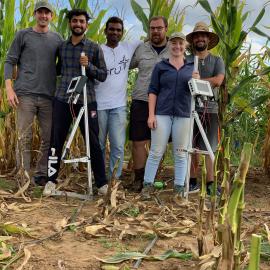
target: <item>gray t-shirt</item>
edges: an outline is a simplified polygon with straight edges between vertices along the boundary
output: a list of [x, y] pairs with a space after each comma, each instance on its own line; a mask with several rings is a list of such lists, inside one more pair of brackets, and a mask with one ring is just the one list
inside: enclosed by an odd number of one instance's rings
[[12, 75], [13, 67], [17, 65], [18, 70], [17, 73], [17, 77], [14, 84], [14, 90], [18, 96], [27, 95], [37, 95], [50, 98], [53, 97], [56, 87], [56, 60], [59, 46], [60, 46], [63, 40], [59, 34], [51, 31], [44, 33], [35, 32], [31, 27], [17, 32], [15, 37], [8, 52], [4, 67], [5, 71], [4, 75], [5, 79], [12, 79]]
[[135, 52], [131, 61], [130, 68], [138, 68], [138, 75], [132, 94], [132, 99], [137, 100], [148, 101], [148, 88], [150, 83], [152, 72], [156, 64], [165, 58], [169, 57], [168, 47], [167, 46], [158, 54], [155, 49], [151, 46], [150, 42], [146, 42], [137, 47]]
[[[210, 52], [204, 60], [199, 60], [199, 64], [198, 66], [201, 79], [208, 78], [216, 76], [220, 74], [225, 74], [225, 66], [223, 61], [220, 57], [212, 55]], [[213, 89], [215, 100], [208, 100], [206, 109], [204, 106], [203, 108], [198, 106], [198, 104], [196, 104], [196, 111], [201, 112], [207, 110], [208, 113], [218, 113], [218, 101], [217, 103], [218, 97], [218, 91], [219, 89], [217, 87]], [[186, 57], [189, 57], [193, 59], [194, 58], [193, 54]]]

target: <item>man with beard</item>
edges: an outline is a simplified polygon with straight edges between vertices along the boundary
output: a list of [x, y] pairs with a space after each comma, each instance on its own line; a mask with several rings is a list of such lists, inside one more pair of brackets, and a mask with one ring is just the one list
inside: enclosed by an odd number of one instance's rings
[[151, 17], [149, 24], [149, 41], [139, 46], [136, 50], [131, 63], [131, 68], [138, 68], [138, 76], [132, 95], [132, 102], [130, 112], [130, 127], [129, 136], [131, 141], [133, 141], [132, 147], [132, 151], [134, 174], [133, 190], [139, 192], [143, 188], [144, 173], [147, 156], [147, 148], [152, 135], [147, 123], [148, 117], [148, 88], [151, 78], [152, 72], [156, 63], [160, 62], [164, 58], [168, 58], [169, 56], [167, 45], [167, 40], [166, 35], [168, 27], [168, 23], [166, 18], [162, 16]]
[[[204, 101], [203, 107], [201, 107], [196, 104], [196, 110], [198, 113], [202, 123], [213, 152], [216, 152], [218, 141], [218, 130], [219, 126], [218, 119], [218, 88], [222, 83], [224, 79], [225, 69], [224, 62], [220, 57], [212, 55], [209, 50], [213, 48], [218, 44], [219, 40], [218, 36], [215, 33], [209, 32], [208, 26], [203, 22], [198, 22], [195, 26], [193, 31], [185, 37], [190, 44], [193, 55], [189, 56], [193, 58], [196, 54], [199, 59], [199, 73], [201, 79], [209, 81], [212, 87], [214, 94], [214, 98], [209, 100]], [[190, 192], [200, 191], [197, 185], [197, 174], [199, 163], [199, 156], [197, 155], [192, 157], [190, 185]], [[206, 157], [207, 177], [207, 193], [210, 195], [214, 178], [214, 166], [209, 156]], [[196, 124], [194, 127], [194, 145], [200, 149], [206, 150], [206, 147]]]
[[[37, 163], [33, 178], [33, 183], [40, 185], [45, 185], [47, 177], [47, 154], [49, 149], [50, 141], [52, 110], [52, 100], [56, 86], [56, 61], [58, 49], [63, 41], [60, 35], [49, 30], [49, 23], [51, 22], [53, 14], [53, 7], [46, 1], [39, 1], [35, 4], [34, 11], [34, 16], [37, 23], [32, 27], [18, 31], [12, 43], [6, 58], [4, 69], [5, 69], [5, 79], [7, 95], [7, 99], [11, 107], [16, 108], [17, 124], [20, 147], [23, 153], [17, 153], [17, 167], [22, 166], [30, 174], [31, 155], [32, 125], [35, 117], [37, 117], [40, 129], [41, 140], [40, 151], [40, 157]], [[13, 85], [12, 81], [13, 77], [13, 69], [17, 67], [17, 75]], [[22, 164], [20, 164], [20, 154], [22, 157]]]
[[[101, 48], [95, 43], [87, 39], [85, 35], [88, 25], [89, 15], [85, 10], [77, 9], [72, 9], [67, 15], [69, 22], [69, 26], [72, 33], [71, 37], [63, 43], [59, 50], [61, 71], [61, 80], [56, 92], [53, 109], [53, 121], [51, 141], [51, 148], [55, 148], [55, 154], [58, 159], [54, 166], [56, 173], [49, 177], [49, 181], [55, 182], [59, 171], [61, 154], [73, 117], [77, 116], [83, 104], [83, 94], [81, 94], [76, 104], [71, 109], [68, 103], [69, 96], [67, 93], [68, 86], [73, 78], [81, 75], [81, 66], [85, 66], [86, 74], [88, 78], [86, 85], [87, 89], [88, 112], [90, 149], [91, 155], [91, 162], [96, 184], [100, 195], [106, 194], [108, 186], [105, 174], [105, 169], [103, 157], [99, 142], [98, 135], [99, 131], [97, 113], [97, 106], [94, 87], [95, 80], [101, 81], [105, 81], [107, 74], [106, 66]], [[85, 128], [83, 118], [79, 124], [83, 137], [85, 133]], [[86, 56], [80, 56], [83, 51]]]
[[99, 130], [99, 138], [104, 157], [105, 158], [107, 136], [109, 137], [110, 147], [109, 176], [111, 177], [117, 160], [120, 158], [116, 174], [116, 178], [119, 179], [122, 173], [124, 154], [124, 148], [126, 137], [126, 128], [127, 110], [126, 106], [127, 102], [127, 87], [128, 73], [131, 60], [135, 50], [141, 42], [137, 41], [129, 42], [125, 41], [121, 41], [124, 31], [123, 21], [117, 17], [112, 17], [107, 20], [104, 32], [105, 33], [107, 42], [101, 45], [103, 51], [107, 69], [107, 78], [105, 82], [98, 83], [96, 90], [96, 94], [98, 110]]

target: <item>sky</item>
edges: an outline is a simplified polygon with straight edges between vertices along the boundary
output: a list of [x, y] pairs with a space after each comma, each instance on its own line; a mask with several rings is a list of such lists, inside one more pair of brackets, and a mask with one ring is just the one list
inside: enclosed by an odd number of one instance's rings
[[[108, 8], [108, 11], [105, 18], [105, 22], [109, 16], [113, 16], [115, 15], [124, 18], [124, 24], [126, 29], [130, 29], [128, 35], [129, 40], [139, 39], [143, 34], [142, 25], [133, 12], [130, 4], [130, 0], [87, 0], [92, 6], [96, 6], [97, 2], [99, 5], [99, 9]], [[186, 7], [184, 26], [183, 31], [185, 35], [191, 32], [196, 22], [200, 21], [204, 21], [209, 24], [209, 16], [199, 5], [195, 6], [196, 0], [176, 0], [177, 4], [181, 10]], [[266, 7], [266, 11], [264, 17], [259, 24], [258, 28], [270, 36], [270, 16], [268, 16], [270, 9], [270, 0], [246, 0], [246, 5], [243, 11], [248, 11], [250, 12], [245, 24], [245, 29], [251, 26], [253, 22], [264, 5], [269, 1], [269, 6]], [[247, 42], [252, 45], [252, 52], [257, 53], [261, 51], [261, 48], [266, 44], [266, 39], [254, 33], [250, 33], [247, 38]], [[60, 6], [65, 7], [67, 6], [68, 0], [49, 0], [54, 4], [57, 2]], [[222, 0], [208, 0], [214, 11]], [[135, 0], [143, 7], [147, 7], [147, 0]], [[266, 25], [269, 29], [265, 28]]]
[[[143, 32], [141, 23], [138, 20], [132, 10], [129, 0], [104, 0], [104, 6], [110, 7], [109, 9], [108, 16], [113, 15], [120, 15], [120, 17], [124, 18], [125, 28], [128, 29], [130, 28], [129, 35], [130, 39], [137, 39], [141, 36]], [[177, 3], [181, 9], [187, 6], [183, 31], [185, 35], [192, 31], [194, 24], [198, 21], [204, 21], [209, 24], [209, 18], [207, 14], [199, 5], [195, 6], [196, 0], [177, 0]], [[256, 17], [264, 5], [269, 0], [246, 0], [246, 5], [244, 10], [250, 12], [245, 24], [245, 28], [251, 26]], [[252, 52], [256, 52], [260, 51], [262, 46], [265, 45], [266, 39], [259, 36], [256, 34], [252, 33], [248, 35], [247, 42], [252, 43]], [[266, 14], [269, 14], [270, 10], [270, 5], [266, 9], [265, 15], [260, 23], [258, 28], [270, 36], [270, 29], [266, 29], [264, 26], [270, 27], [270, 17]], [[213, 11], [222, 0], [209, 0], [209, 1]], [[135, 0], [143, 7], [147, 7], [146, 0]]]

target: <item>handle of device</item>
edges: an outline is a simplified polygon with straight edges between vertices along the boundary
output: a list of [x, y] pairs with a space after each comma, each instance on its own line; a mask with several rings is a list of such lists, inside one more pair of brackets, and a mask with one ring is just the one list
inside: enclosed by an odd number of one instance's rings
[[[82, 65], [81, 68], [82, 75], [85, 76], [86, 75], [85, 66]], [[81, 54], [81, 56], [85, 56], [85, 52], [82, 51]]]
[[198, 72], [198, 56], [194, 56], [194, 72]]

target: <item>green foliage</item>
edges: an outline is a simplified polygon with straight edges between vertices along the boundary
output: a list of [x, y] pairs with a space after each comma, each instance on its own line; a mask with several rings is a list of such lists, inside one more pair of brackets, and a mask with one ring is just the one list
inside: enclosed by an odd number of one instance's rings
[[180, 11], [178, 7], [176, 7], [176, 1], [174, 0], [169, 1], [169, 0], [163, 1], [165, 0], [149, 0], [147, 1], [148, 7], [145, 9], [140, 6], [135, 0], [131, 0], [131, 5], [134, 12], [134, 13], [139, 20], [142, 24], [144, 32], [148, 35], [149, 33], [149, 21], [151, 17], [155, 16], [159, 16], [161, 15], [167, 18], [169, 23], [168, 28], [168, 35], [169, 35], [174, 32], [181, 32], [182, 30], [185, 16], [184, 15], [184, 10]]

